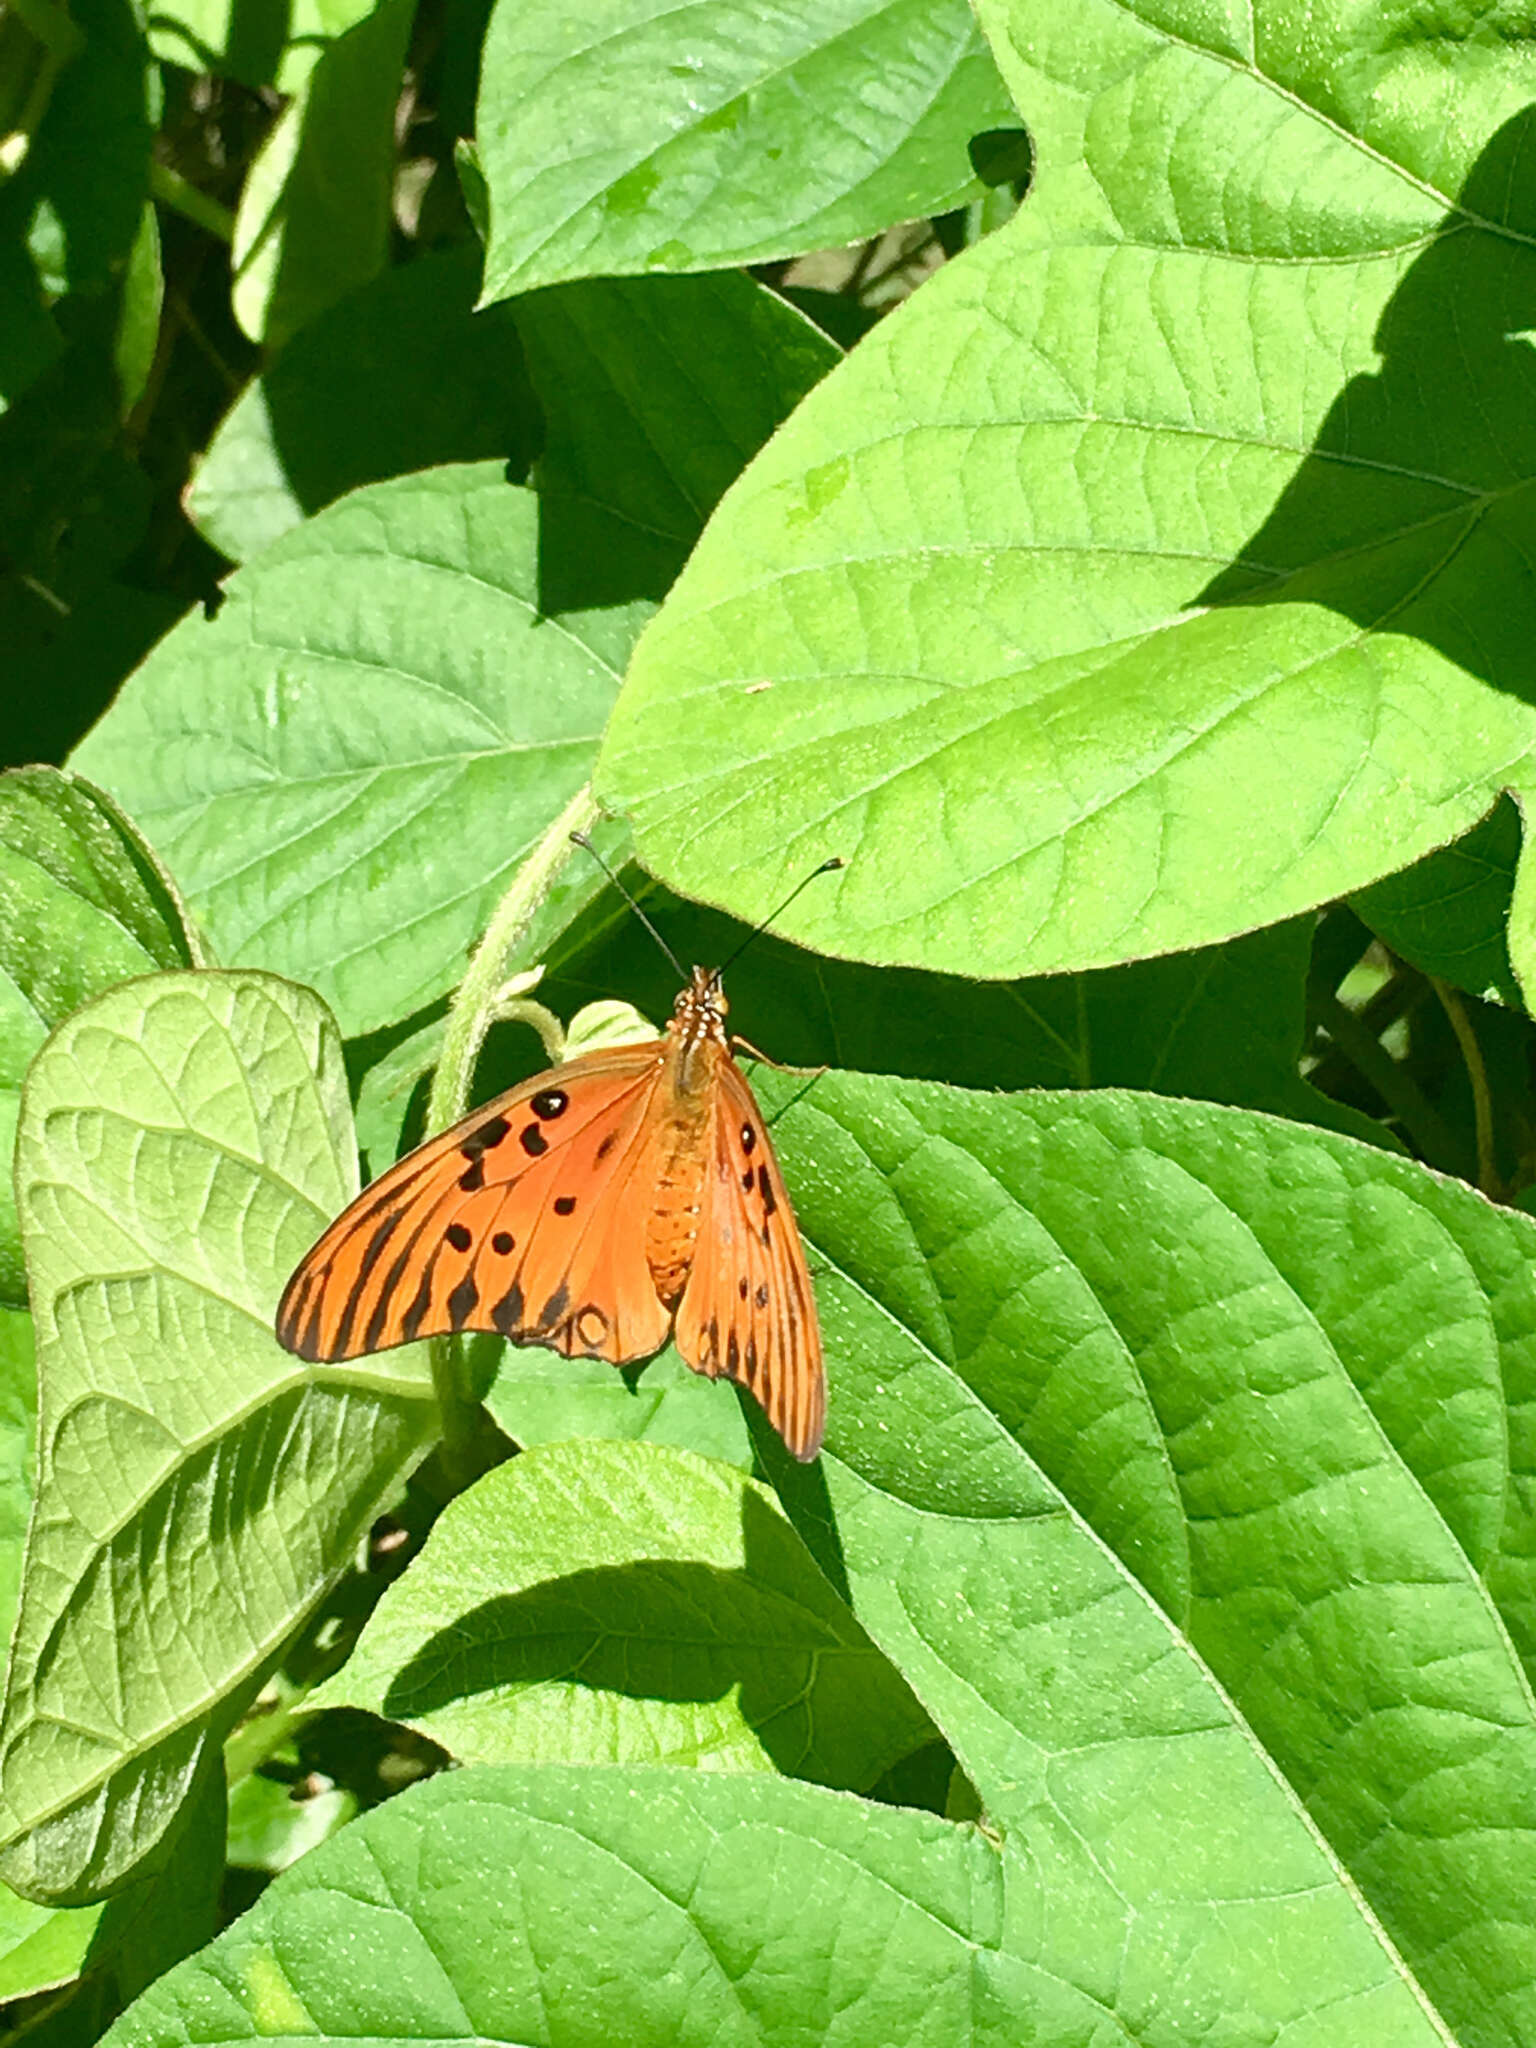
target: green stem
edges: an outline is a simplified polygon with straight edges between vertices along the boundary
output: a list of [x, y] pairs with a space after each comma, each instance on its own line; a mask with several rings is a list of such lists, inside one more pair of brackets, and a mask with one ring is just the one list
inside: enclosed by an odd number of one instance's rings
[[1355, 1069], [1371, 1083], [1393, 1114], [1398, 1118], [1428, 1162], [1450, 1173], [1460, 1173], [1466, 1148], [1410, 1075], [1392, 1056], [1368, 1028], [1331, 992], [1314, 992], [1309, 1003], [1309, 1012]]
[[215, 237], [226, 245], [232, 244], [236, 218], [230, 210], [200, 190], [172, 168], [152, 160], [149, 169], [151, 194], [157, 200]]
[[[495, 911], [448, 1011], [442, 1047], [429, 1096], [426, 1124], [429, 1135], [445, 1129], [465, 1114], [476, 1062], [487, 1031], [498, 1014], [507, 958], [527, 929], [571, 851], [571, 832], [589, 830], [599, 813], [589, 786], [584, 785], [524, 862]], [[456, 1338], [435, 1338], [429, 1346], [432, 1375], [441, 1415], [444, 1462], [450, 1472], [475, 1476], [474, 1442], [481, 1415], [480, 1403], [473, 1395], [462, 1350]]]
[[1498, 1171], [1494, 1140], [1492, 1106], [1486, 1068], [1479, 1043], [1459, 992], [1439, 977], [1431, 975], [1429, 979], [1447, 1015], [1467, 1068], [1473, 1099], [1478, 1167], [1478, 1187], [1493, 1201], [1508, 1199]]

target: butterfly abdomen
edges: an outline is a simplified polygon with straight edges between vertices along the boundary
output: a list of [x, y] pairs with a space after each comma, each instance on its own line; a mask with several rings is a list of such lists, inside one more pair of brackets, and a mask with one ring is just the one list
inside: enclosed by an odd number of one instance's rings
[[651, 1206], [646, 1225], [645, 1255], [659, 1299], [671, 1308], [679, 1300], [695, 1258], [708, 1149], [705, 1140], [714, 1109], [716, 1060], [730, 1060], [722, 1039], [717, 1046], [712, 1037], [674, 1022], [671, 1027], [662, 1086], [667, 1095], [666, 1110], [657, 1130]]

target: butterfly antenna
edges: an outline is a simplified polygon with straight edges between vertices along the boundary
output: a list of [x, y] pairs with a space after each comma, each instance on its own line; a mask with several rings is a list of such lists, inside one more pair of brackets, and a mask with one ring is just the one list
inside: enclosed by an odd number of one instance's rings
[[843, 856], [832, 856], [803, 878], [773, 913], [749, 933], [721, 967], [716, 969], [711, 978], [717, 987], [727, 970], [756, 939], [781, 917], [810, 883], [824, 874], [845, 868], [848, 864]]
[[633, 895], [586, 834], [578, 831], [570, 834], [571, 841], [584, 849], [593, 857], [645, 928], [649, 932], [673, 967], [681, 981], [687, 981], [688, 976], [673, 950]]

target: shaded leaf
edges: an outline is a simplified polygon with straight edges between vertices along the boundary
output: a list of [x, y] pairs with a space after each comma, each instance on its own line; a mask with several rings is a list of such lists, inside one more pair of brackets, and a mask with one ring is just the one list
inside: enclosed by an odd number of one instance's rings
[[237, 215], [232, 253], [236, 276], [231, 300], [238, 321], [252, 340], [276, 346], [385, 267], [395, 164], [394, 116], [414, 7], [411, 0], [380, 1], [326, 46], [283, 111], [248, 173]]
[[[171, 889], [133, 828], [104, 795], [82, 779], [45, 766], [0, 775], [0, 1157], [11, 1160], [23, 1076], [50, 1029], [90, 997], [131, 976], [200, 959], [200, 948]], [[0, 1302], [24, 1305], [28, 1294], [9, 1170], [0, 1181]]]
[[518, 474], [526, 469], [536, 440], [536, 409], [523, 369], [517, 331], [509, 308], [472, 312], [479, 271], [477, 252], [458, 250], [430, 255], [371, 279], [309, 322], [240, 396], [212, 439], [188, 493], [187, 512], [207, 540], [235, 561], [246, 560], [310, 515], [358, 485], [450, 462], [501, 455]]

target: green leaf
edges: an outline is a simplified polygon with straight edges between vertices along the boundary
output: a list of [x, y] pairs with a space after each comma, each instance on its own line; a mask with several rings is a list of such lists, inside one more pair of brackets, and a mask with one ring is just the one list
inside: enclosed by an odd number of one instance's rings
[[1351, 906], [1377, 936], [1410, 963], [1478, 996], [1523, 1008], [1523, 1000], [1511, 961], [1511, 943], [1519, 943], [1508, 930], [1521, 842], [1521, 818], [1516, 804], [1505, 798], [1465, 837], [1354, 895]]
[[38, 1490], [0, 1736], [5, 1838], [0, 1873], [30, 1897], [66, 1903], [89, 1899], [171, 1852], [182, 1804], [196, 1781], [220, 1765], [217, 1747], [292, 1633], [348, 1561], [354, 1544], [424, 1447], [434, 1414], [422, 1357], [412, 1349], [338, 1368], [305, 1368], [276, 1345], [270, 1318], [286, 1273], [355, 1187], [355, 1159], [339, 1052], [329, 1018], [309, 992], [252, 974], [179, 973], [147, 977], [111, 991], [65, 1022], [32, 1065], [23, 1105], [17, 1176], [37, 1332], [40, 1384]]
[[285, 4], [237, 5], [235, 0], [157, 0], [148, 23], [150, 48], [158, 61], [179, 65], [193, 72], [211, 72], [255, 89], [270, 85], [286, 96], [299, 92], [317, 62], [334, 41], [369, 15], [374, 0], [285, 0]]
[[36, 1397], [36, 1363], [32, 1319], [25, 1311], [0, 1307], [0, 1644], [9, 1645], [18, 1603], [23, 1547], [32, 1500]]
[[164, 293], [160, 235], [154, 206], [146, 204], [130, 251], [123, 281], [122, 304], [113, 359], [121, 411], [126, 415], [138, 404], [145, 392], [158, 344]]
[[752, 16], [717, 0], [682, 17], [647, 0], [596, 0], [577, 20], [559, 0], [503, 2], [493, 13], [485, 47], [475, 133], [492, 203], [485, 298], [585, 276], [719, 269], [863, 239], [897, 222], [961, 205], [984, 190], [966, 149], [969, 137], [1018, 120], [969, 12], [960, 0], [915, 0], [894, 9], [865, 0], [815, 0]]
[[414, 1567], [383, 1596], [348, 1663], [311, 1704], [360, 1706], [423, 1732], [464, 1762], [679, 1763], [712, 1770], [769, 1771], [863, 1789], [932, 1734], [926, 1718], [904, 1684], [865, 1638], [767, 1492], [739, 1473], [675, 1448], [584, 1441], [536, 1449], [496, 1469], [445, 1510]]
[[[1104, 1894], [1061, 1904], [1064, 1920], [1110, 1913], [1097, 1953], [1111, 1953], [1141, 1885], [1199, 1882], [1206, 1939], [1230, 1939], [1239, 1898], [1303, 1899], [1308, 1855], [1334, 1858], [1456, 2039], [1489, 2044], [1531, 2034], [1536, 1934], [1518, 1902], [1536, 1879], [1536, 1739], [1529, 1684], [1511, 1645], [1536, 1649], [1531, 1499], [1536, 1371], [1536, 1225], [1388, 1154], [1242, 1112], [1122, 1095], [995, 1097], [848, 1076], [826, 1078], [775, 1126], [779, 1154], [815, 1256], [832, 1383], [824, 1477], [784, 1470], [780, 1490], [827, 1569], [845, 1572], [855, 1612], [927, 1705], [996, 1822], [1031, 1853], [1057, 1825], [1093, 1844]], [[1323, 1913], [1355, 1913], [1342, 1888]]]
[[180, 1816], [172, 1857], [161, 1871], [129, 1883], [103, 1905], [49, 1908], [32, 1903], [0, 1884], [0, 1998], [24, 1998], [84, 1977], [91, 1983], [68, 2010], [81, 2015], [81, 2037], [94, 2038], [104, 2023], [145, 1986], [211, 1937], [217, 1923], [217, 1904], [225, 1857], [225, 1797], [221, 1771], [208, 1771]]
[[637, 609], [545, 619], [538, 601], [540, 514], [535, 495], [503, 484], [499, 465], [481, 463], [370, 486], [304, 524], [231, 579], [217, 619], [188, 618], [154, 651], [74, 758], [135, 812], [228, 962], [268, 966], [319, 988], [350, 1035], [402, 1019], [452, 986], [514, 870], [583, 783], [642, 614]]
[[275, 346], [385, 268], [395, 167], [394, 118], [414, 8], [413, 0], [379, 0], [377, 6], [327, 45], [267, 137], [242, 190], [231, 254], [236, 272], [231, 304], [250, 339]]
[[[1429, 2048], [1443, 2038], [1327, 1875], [1314, 1847], [1294, 1867], [1323, 1886], [1306, 1897], [1278, 1898], [1254, 1868], [1255, 1890], [1224, 1914], [1199, 1905], [1199, 1879], [1171, 1885], [1142, 1918], [1121, 1901], [1125, 1941], [1109, 1915], [1088, 1925], [1048, 1885], [1051, 1864], [1078, 1854], [1067, 1819], [1042, 1831], [1047, 1869], [973, 1828], [780, 1780], [705, 1774], [509, 1767], [460, 1771], [423, 1785], [359, 1821], [283, 1877], [212, 1948], [153, 1987], [107, 2038], [111, 2048], [161, 2048], [168, 2041], [233, 2044], [280, 2038], [327, 2042], [625, 2044], [625, 2048], [803, 2048], [1003, 2046], [1027, 2039], [1039, 2048], [1131, 2041], [1168, 2048], [1202, 2038], [1246, 2048], [1287, 2038], [1314, 2048]], [[1233, 1987], [1227, 2004], [1209, 1990], [1213, 1964]], [[1112, 1900], [1118, 1870], [1098, 1872], [1099, 1901]]]
[[1039, 185], [1012, 223], [948, 265], [819, 386], [729, 495], [638, 651], [599, 765], [599, 793], [634, 819], [641, 860], [675, 886], [756, 917], [829, 852], [850, 857], [837, 886], [801, 898], [785, 929], [837, 954], [997, 977], [1087, 967], [1213, 942], [1361, 887], [1472, 827], [1502, 788], [1531, 782], [1531, 492], [1530, 365], [1521, 307], [1536, 281], [1527, 227], [1536, 215], [1524, 50], [1388, 29], [1352, 12], [1277, 17], [1258, 40], [1232, 39], [1199, 8], [1085, 6], [1043, 41], [1034, 9], [993, 0], [983, 18], [1038, 146]]
[[500, 455], [521, 473], [533, 453], [537, 421], [510, 308], [472, 315], [479, 270], [476, 251], [436, 253], [372, 279], [312, 320], [241, 395], [213, 437], [188, 493], [187, 512], [206, 539], [234, 560], [245, 560], [347, 491], [361, 484], [450, 462]]
[[814, 324], [773, 293], [741, 273], [701, 277], [599, 280], [537, 293], [519, 303], [516, 316], [546, 420], [546, 441], [537, 472], [548, 521], [598, 505], [618, 529], [646, 536], [655, 555], [639, 588], [612, 588], [615, 571], [635, 566], [625, 557], [566, 556], [578, 582], [573, 593], [549, 593], [550, 606], [666, 593], [722, 492], [838, 358], [840, 352]]
[[671, 1346], [635, 1377], [600, 1360], [562, 1359], [539, 1347], [518, 1347], [504, 1346], [495, 1381], [484, 1398], [502, 1429], [519, 1445], [532, 1446], [579, 1438], [619, 1439], [676, 1446], [748, 1471], [754, 1456], [739, 1405], [720, 1388], [688, 1369]]
[[[79, 778], [46, 766], [0, 775], [0, 1157], [11, 1160], [23, 1077], [31, 1059], [52, 1028], [90, 997], [133, 975], [192, 962], [201, 955], [172, 889], [131, 825], [101, 792]], [[25, 1305], [28, 1293], [9, 1171], [0, 1182], [0, 1304]]]

